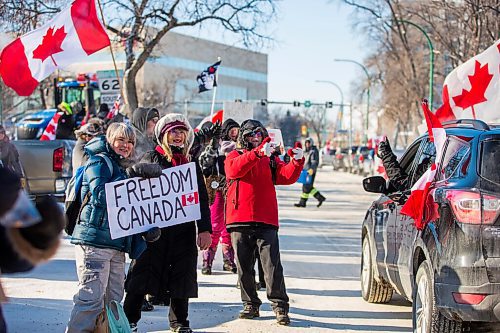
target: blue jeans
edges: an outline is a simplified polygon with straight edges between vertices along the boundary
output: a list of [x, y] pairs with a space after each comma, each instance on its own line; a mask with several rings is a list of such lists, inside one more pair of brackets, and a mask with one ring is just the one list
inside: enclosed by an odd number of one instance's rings
[[125, 253], [112, 249], [102, 249], [91, 246], [77, 245], [75, 248], [75, 255], [78, 277], [79, 281], [77, 293], [73, 297], [74, 306], [65, 332], [71, 333], [76, 332], [93, 332], [95, 327], [96, 320], [106, 304], [113, 300], [121, 303], [124, 293], [125, 267]]

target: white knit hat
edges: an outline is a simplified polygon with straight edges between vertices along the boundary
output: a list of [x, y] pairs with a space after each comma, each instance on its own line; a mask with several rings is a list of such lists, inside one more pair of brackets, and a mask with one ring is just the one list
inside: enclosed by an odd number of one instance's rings
[[154, 134], [157, 142], [161, 143], [163, 138], [167, 131], [176, 128], [182, 128], [188, 131], [187, 138], [187, 143], [189, 150], [194, 142], [194, 133], [192, 128], [186, 118], [182, 114], [176, 113], [169, 113], [160, 118], [156, 124], [154, 130]]

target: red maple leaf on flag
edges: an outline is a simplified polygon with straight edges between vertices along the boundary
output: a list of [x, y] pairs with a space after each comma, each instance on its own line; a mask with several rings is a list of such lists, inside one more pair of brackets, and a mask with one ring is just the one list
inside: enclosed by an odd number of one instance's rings
[[475, 64], [474, 75], [468, 75], [471, 86], [470, 91], [463, 89], [461, 94], [453, 97], [453, 100], [458, 107], [465, 109], [472, 106], [472, 111], [474, 119], [476, 118], [475, 116], [474, 105], [487, 101], [484, 94], [490, 83], [493, 77], [493, 75], [489, 73], [488, 68], [488, 63], [481, 67], [481, 62], [480, 64], [476, 59]]
[[52, 55], [63, 51], [61, 45], [65, 38], [67, 34], [64, 30], [64, 25], [54, 31], [54, 28], [49, 28], [43, 38], [42, 42], [33, 52], [33, 58], [39, 59], [43, 62], [46, 58], [50, 57], [57, 67], [57, 64], [52, 56]]

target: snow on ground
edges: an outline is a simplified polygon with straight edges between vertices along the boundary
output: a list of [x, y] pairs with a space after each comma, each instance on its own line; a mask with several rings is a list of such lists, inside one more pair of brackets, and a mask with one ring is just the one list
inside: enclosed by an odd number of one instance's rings
[[[249, 320], [238, 319], [238, 313], [242, 308], [239, 289], [235, 288], [237, 275], [222, 271], [221, 252], [217, 253], [213, 276], [199, 275], [199, 298], [190, 301], [190, 318], [192, 328], [197, 332], [411, 332], [411, 305], [400, 297], [395, 296], [390, 304], [382, 305], [368, 304], [361, 299], [359, 276], [360, 266], [360, 226], [369, 203], [376, 196], [364, 192], [361, 185], [361, 177], [324, 168], [319, 171], [315, 186], [328, 198], [321, 208], [315, 208], [315, 199], [311, 198], [306, 209], [292, 207], [297, 202], [301, 191], [300, 184], [278, 188], [280, 208], [280, 246], [290, 304], [291, 327], [278, 326], [264, 290], [259, 291], [259, 296], [263, 301], [260, 318]], [[68, 239], [64, 239], [61, 248], [52, 260], [28, 273], [1, 277], [10, 301], [3, 307], [10, 333], [52, 333], [63, 332], [72, 307], [72, 297], [76, 290], [77, 282], [73, 248]], [[139, 324], [139, 332], [168, 332], [167, 307], [157, 306], [153, 312], [143, 312], [143, 318]]]

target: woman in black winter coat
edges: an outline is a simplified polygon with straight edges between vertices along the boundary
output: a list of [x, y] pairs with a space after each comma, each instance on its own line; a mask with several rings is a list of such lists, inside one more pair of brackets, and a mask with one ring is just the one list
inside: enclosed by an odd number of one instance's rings
[[[124, 303], [124, 309], [132, 328], [136, 328], [137, 323], [140, 319], [144, 295], [149, 294], [164, 300], [170, 299], [169, 319], [172, 332], [192, 332], [189, 326], [188, 315], [188, 299], [198, 297], [197, 274], [197, 244], [201, 251], [207, 249], [211, 242], [211, 226], [207, 192], [204, 186], [203, 177], [199, 164], [196, 164], [201, 220], [185, 223], [163, 228], [160, 239], [154, 243], [148, 243], [146, 251], [138, 258], [129, 272], [126, 283], [127, 294]], [[145, 154], [142, 161], [157, 163], [164, 169], [185, 164], [191, 162], [189, 153], [194, 137], [193, 131], [184, 116], [180, 114], [167, 114], [161, 118], [155, 127], [155, 137], [160, 144], [156, 149]]]
[[21, 167], [19, 159], [19, 154], [16, 148], [10, 141], [3, 126], [0, 124], [0, 165], [16, 173], [20, 177], [24, 176], [23, 175], [22, 167]]

